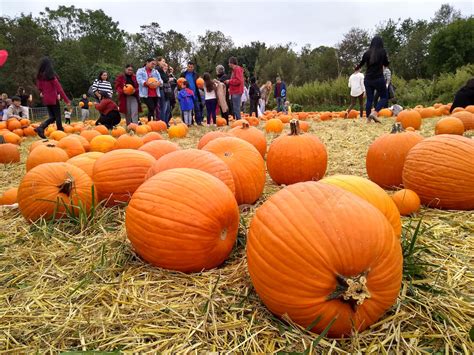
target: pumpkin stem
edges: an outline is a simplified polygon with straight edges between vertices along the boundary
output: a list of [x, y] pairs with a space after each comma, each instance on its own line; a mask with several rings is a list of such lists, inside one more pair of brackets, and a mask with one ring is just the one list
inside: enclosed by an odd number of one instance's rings
[[399, 123], [394, 123], [392, 126], [391, 132], [390, 132], [391, 134], [400, 133], [404, 131], [404, 130], [401, 124]]
[[248, 129], [250, 126], [248, 121], [246, 120], [242, 120], [242, 129]]
[[221, 240], [225, 240], [227, 236], [227, 228], [225, 228], [221, 231], [220, 238]]
[[62, 185], [58, 186], [60, 194], [61, 193], [63, 193], [67, 195], [69, 197], [73, 186], [73, 182], [72, 178], [67, 178]]
[[4, 139], [3, 135], [0, 135], [0, 144], [2, 144], [6, 143], [5, 139]]
[[295, 119], [292, 119], [290, 122], [290, 134], [288, 135], [299, 135], [300, 133], [299, 120]]
[[368, 271], [367, 271], [353, 277], [346, 277], [342, 275], [336, 274], [336, 282], [337, 280], [336, 290], [332, 294], [328, 296], [327, 300], [339, 299], [341, 302], [349, 304], [349, 305], [354, 312], [357, 310], [357, 306], [361, 305], [368, 298], [372, 298], [366, 284], [367, 280], [367, 275]]

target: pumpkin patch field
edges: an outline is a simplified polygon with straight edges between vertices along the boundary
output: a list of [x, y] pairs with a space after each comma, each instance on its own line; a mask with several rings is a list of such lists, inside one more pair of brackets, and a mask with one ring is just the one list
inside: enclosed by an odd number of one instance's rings
[[474, 115], [467, 110], [449, 117], [440, 103], [427, 114], [419, 107], [393, 118], [389, 111], [380, 125], [334, 112], [279, 114], [267, 111], [261, 119], [251, 117], [219, 127], [187, 127], [176, 120], [168, 130], [163, 123], [121, 125], [110, 131], [91, 122], [66, 124], [64, 133], [51, 126], [46, 130], [47, 140], [36, 138], [31, 122], [5, 124], [0, 133], [0, 353], [91, 352], [104, 353], [191, 352], [384, 354], [411, 353], [474, 353], [473, 267], [474, 263], [474, 131]]

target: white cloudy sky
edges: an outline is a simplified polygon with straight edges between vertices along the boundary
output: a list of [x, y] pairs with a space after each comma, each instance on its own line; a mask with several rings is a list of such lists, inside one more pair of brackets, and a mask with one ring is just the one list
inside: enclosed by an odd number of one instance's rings
[[463, 16], [473, 15], [474, 1], [421, 1], [417, 0], [405, 1], [379, 1], [375, 0], [357, 1], [353, 0], [345, 1], [336, 0], [328, 1], [289, 1], [269, 0], [249, 1], [245, 0], [191, 1], [177, 0], [173, 1], [113, 0], [80, 1], [58, 0], [45, 1], [0, 0], [0, 14], [14, 17], [22, 12], [36, 15], [46, 7], [55, 8], [59, 5], [74, 5], [82, 8], [101, 9], [119, 23], [121, 28], [129, 32], [137, 32], [140, 25], [158, 22], [163, 30], [173, 29], [183, 33], [194, 39], [208, 29], [221, 31], [232, 38], [235, 44], [240, 45], [255, 40], [264, 41], [267, 45], [294, 42], [297, 49], [308, 43], [313, 47], [321, 45], [334, 45], [340, 41], [344, 33], [354, 26], [372, 30], [375, 25], [390, 18], [430, 19], [441, 5], [448, 2], [462, 12]]

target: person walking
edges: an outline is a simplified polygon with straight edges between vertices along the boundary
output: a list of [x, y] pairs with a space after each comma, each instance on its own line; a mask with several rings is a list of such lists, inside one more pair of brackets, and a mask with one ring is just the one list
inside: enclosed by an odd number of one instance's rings
[[244, 92], [244, 81], [243, 68], [240, 66], [238, 64], [237, 58], [233, 57], [229, 57], [229, 66], [232, 70], [232, 74], [230, 79], [225, 81], [226, 85], [229, 85], [229, 93], [231, 97], [232, 105], [233, 109], [234, 119], [238, 120], [241, 119], [241, 111], [240, 113], [241, 106], [241, 102], [242, 96]]
[[139, 87], [139, 95], [141, 99], [148, 109], [148, 121], [152, 120], [156, 120], [157, 117], [155, 112], [158, 104], [159, 94], [159, 88], [162, 84], [162, 80], [160, 74], [155, 68], [156, 64], [154, 58], [148, 58], [145, 63], [144, 67], [138, 69], [136, 75], [137, 80]]
[[229, 113], [232, 112], [232, 106], [229, 93], [229, 85], [225, 83], [231, 78], [225, 73], [225, 69], [223, 65], [216, 65], [216, 73], [218, 81], [224, 85], [225, 89], [224, 95], [225, 105], [222, 99], [222, 94], [218, 85], [218, 98], [221, 115], [226, 121], [228, 126], [229, 122]]
[[109, 95], [108, 96], [112, 97], [113, 93], [112, 85], [108, 79], [108, 73], [105, 71], [101, 71], [98, 76], [93, 83], [90, 89], [97, 101], [99, 101], [99, 93], [101, 92], [105, 92]]
[[[384, 66], [383, 69], [383, 75], [384, 77], [387, 90], [387, 101], [384, 106], [384, 108], [388, 108], [389, 101], [395, 98], [394, 94], [394, 88], [391, 79], [391, 72], [389, 68]], [[376, 107], [378, 102], [380, 98], [379, 92], [375, 90], [374, 97], [373, 107]]]
[[[364, 85], [366, 92], [367, 99], [366, 104], [366, 108], [367, 122], [373, 121], [378, 123], [382, 123], [377, 117], [379, 112], [385, 105], [388, 99], [386, 83], [383, 73], [383, 66], [388, 67], [389, 63], [386, 51], [384, 47], [382, 38], [377, 35], [372, 39], [369, 49], [364, 53], [361, 61], [354, 70], [360, 70], [365, 64], [367, 68], [364, 80]], [[381, 98], [372, 112], [372, 106], [374, 98], [374, 91], [378, 91]]]
[[42, 99], [43, 104], [47, 107], [49, 118], [43, 122], [35, 130], [40, 138], [45, 139], [44, 131], [49, 124], [55, 122], [57, 130], [63, 131], [59, 101], [60, 98], [64, 100], [68, 107], [70, 107], [70, 100], [66, 95], [60, 83], [57, 75], [54, 70], [51, 60], [47, 57], [44, 57], [40, 62], [38, 72], [36, 78], [37, 80], [36, 85]]
[[185, 78], [188, 83], [188, 88], [192, 90], [194, 94], [194, 119], [197, 125], [202, 125], [202, 99], [196, 82], [199, 76], [195, 71], [195, 66], [193, 62], [189, 61], [187, 65], [187, 69], [181, 73], [180, 77]]
[[138, 123], [139, 112], [141, 112], [141, 106], [139, 100], [139, 87], [133, 67], [131, 64], [127, 64], [123, 73], [118, 76], [115, 81], [115, 89], [118, 94], [119, 104], [119, 112], [125, 115], [127, 127], [131, 123]]
[[207, 125], [210, 126], [212, 122], [215, 127], [217, 123], [216, 120], [217, 96], [217, 88], [209, 73], [204, 73], [203, 78], [204, 82], [205, 100], [206, 109], [207, 117]]
[[251, 85], [250, 86], [249, 90], [250, 108], [250, 114], [251, 116], [254, 112], [255, 113], [255, 117], [259, 117], [258, 112], [258, 107], [259, 101], [261, 97], [260, 89], [258, 86], [254, 77], [253, 76], [250, 80]]
[[263, 115], [266, 109], [266, 106], [268, 103], [270, 95], [272, 89], [272, 85], [271, 81], [267, 81], [260, 89], [260, 98], [259, 102], [261, 114], [262, 113]]
[[365, 89], [364, 84], [364, 74], [361, 73], [360, 70], [357, 70], [349, 77], [348, 86], [351, 90], [350, 94], [351, 98], [351, 103], [345, 114], [345, 118], [347, 118], [350, 112], [356, 104], [356, 100], [359, 102], [360, 118], [363, 118], [363, 105]]
[[[90, 113], [89, 110], [89, 98], [88, 100], [87, 94], [83, 94], [79, 104], [81, 108], [81, 118], [82, 122], [89, 118]], [[82, 106], [81, 104], [82, 102]]]
[[277, 77], [274, 92], [274, 97], [276, 101], [277, 107], [277, 112], [281, 112], [284, 111], [284, 107], [286, 100], [286, 95], [287, 97], [286, 90], [286, 82], [282, 81], [280, 77]]

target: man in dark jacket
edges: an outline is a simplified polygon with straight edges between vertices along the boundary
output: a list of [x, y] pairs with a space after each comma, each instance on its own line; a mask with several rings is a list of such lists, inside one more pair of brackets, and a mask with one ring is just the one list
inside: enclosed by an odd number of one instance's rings
[[194, 63], [190, 61], [187, 66], [187, 70], [182, 72], [180, 76], [186, 79], [189, 84], [189, 88], [194, 92], [194, 118], [197, 125], [202, 125], [202, 100], [197, 86], [196, 81], [200, 76], [195, 72], [194, 67]]
[[466, 84], [465, 86], [461, 87], [455, 95], [453, 102], [453, 103], [450, 109], [450, 113], [457, 107], [461, 107], [465, 108], [465, 107], [470, 105], [474, 105], [474, 78], [471, 78]]
[[276, 83], [274, 91], [274, 97], [276, 101], [277, 105], [277, 112], [280, 112], [284, 110], [284, 106], [286, 99], [287, 94], [286, 93], [286, 85], [284, 81], [282, 81], [280, 77], [276, 77]]

